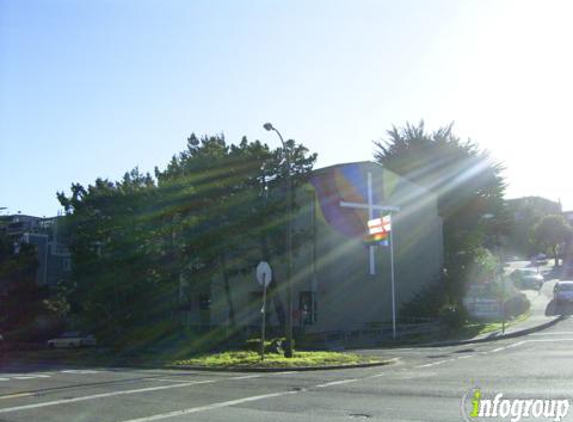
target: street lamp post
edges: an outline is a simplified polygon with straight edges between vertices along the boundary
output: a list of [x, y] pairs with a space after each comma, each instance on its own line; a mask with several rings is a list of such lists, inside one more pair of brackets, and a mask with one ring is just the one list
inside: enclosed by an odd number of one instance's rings
[[286, 237], [287, 249], [287, 294], [288, 310], [286, 332], [286, 342], [287, 342], [284, 355], [288, 358], [293, 357], [293, 345], [292, 330], [293, 326], [292, 321], [292, 315], [293, 311], [292, 306], [292, 282], [291, 278], [292, 274], [292, 213], [292, 187], [290, 159], [290, 154], [282, 136], [278, 130], [270, 123], [266, 123], [262, 126], [268, 131], [275, 131], [279, 137], [283, 147], [287, 169], [287, 212], [288, 224]]

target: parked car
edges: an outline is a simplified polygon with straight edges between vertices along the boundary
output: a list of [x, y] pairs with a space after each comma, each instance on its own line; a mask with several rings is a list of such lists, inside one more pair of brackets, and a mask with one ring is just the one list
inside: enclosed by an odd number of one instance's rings
[[573, 281], [560, 281], [555, 284], [554, 291], [554, 301], [558, 304], [569, 303], [573, 303]]
[[560, 267], [556, 267], [556, 271], [558, 272], [558, 276], [559, 278], [568, 279], [572, 279], [573, 277], [573, 263], [571, 262], [566, 262]]
[[537, 255], [532, 257], [530, 263], [531, 266], [543, 266], [548, 264], [548, 260], [546, 255], [544, 254], [539, 254]]
[[530, 289], [539, 290], [542, 286], [544, 282], [544, 277], [533, 269], [527, 268], [523, 268], [521, 269], [517, 269], [510, 274], [510, 276], [513, 281], [515, 286], [521, 289]]
[[66, 332], [61, 335], [53, 339], [48, 340], [47, 345], [51, 348], [73, 348], [87, 346], [96, 346], [96, 338], [92, 335], [80, 332]]

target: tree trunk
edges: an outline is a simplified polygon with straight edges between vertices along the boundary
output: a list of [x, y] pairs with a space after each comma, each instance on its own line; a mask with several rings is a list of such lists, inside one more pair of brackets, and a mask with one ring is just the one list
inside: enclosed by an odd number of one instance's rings
[[230, 322], [231, 326], [235, 326], [236, 321], [235, 320], [235, 315], [230, 286], [229, 277], [226, 264], [226, 258], [224, 250], [220, 255], [220, 258], [222, 269], [224, 285], [225, 294], [228, 306], [228, 315]]
[[553, 248], [554, 262], [554, 266], [559, 266], [559, 261], [557, 249], [557, 245], [554, 245]]

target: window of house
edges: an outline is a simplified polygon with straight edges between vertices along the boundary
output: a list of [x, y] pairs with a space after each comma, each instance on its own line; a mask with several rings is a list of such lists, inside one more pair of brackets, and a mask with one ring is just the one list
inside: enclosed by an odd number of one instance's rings
[[64, 258], [63, 261], [63, 270], [66, 271], [71, 271], [71, 259], [67, 258]]
[[311, 325], [317, 321], [317, 312], [316, 293], [311, 291], [301, 291], [299, 294], [299, 307], [301, 319], [301, 323], [304, 325]]
[[205, 311], [210, 310], [211, 305], [211, 301], [210, 294], [208, 293], [202, 293], [198, 295], [199, 301], [199, 308], [201, 311]]

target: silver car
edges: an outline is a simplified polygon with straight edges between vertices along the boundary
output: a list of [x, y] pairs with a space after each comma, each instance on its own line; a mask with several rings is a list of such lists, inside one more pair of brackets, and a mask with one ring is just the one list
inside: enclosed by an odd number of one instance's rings
[[523, 289], [530, 289], [539, 290], [542, 286], [544, 282], [543, 276], [533, 269], [523, 268], [514, 271], [510, 276], [514, 283], [516, 287]]

